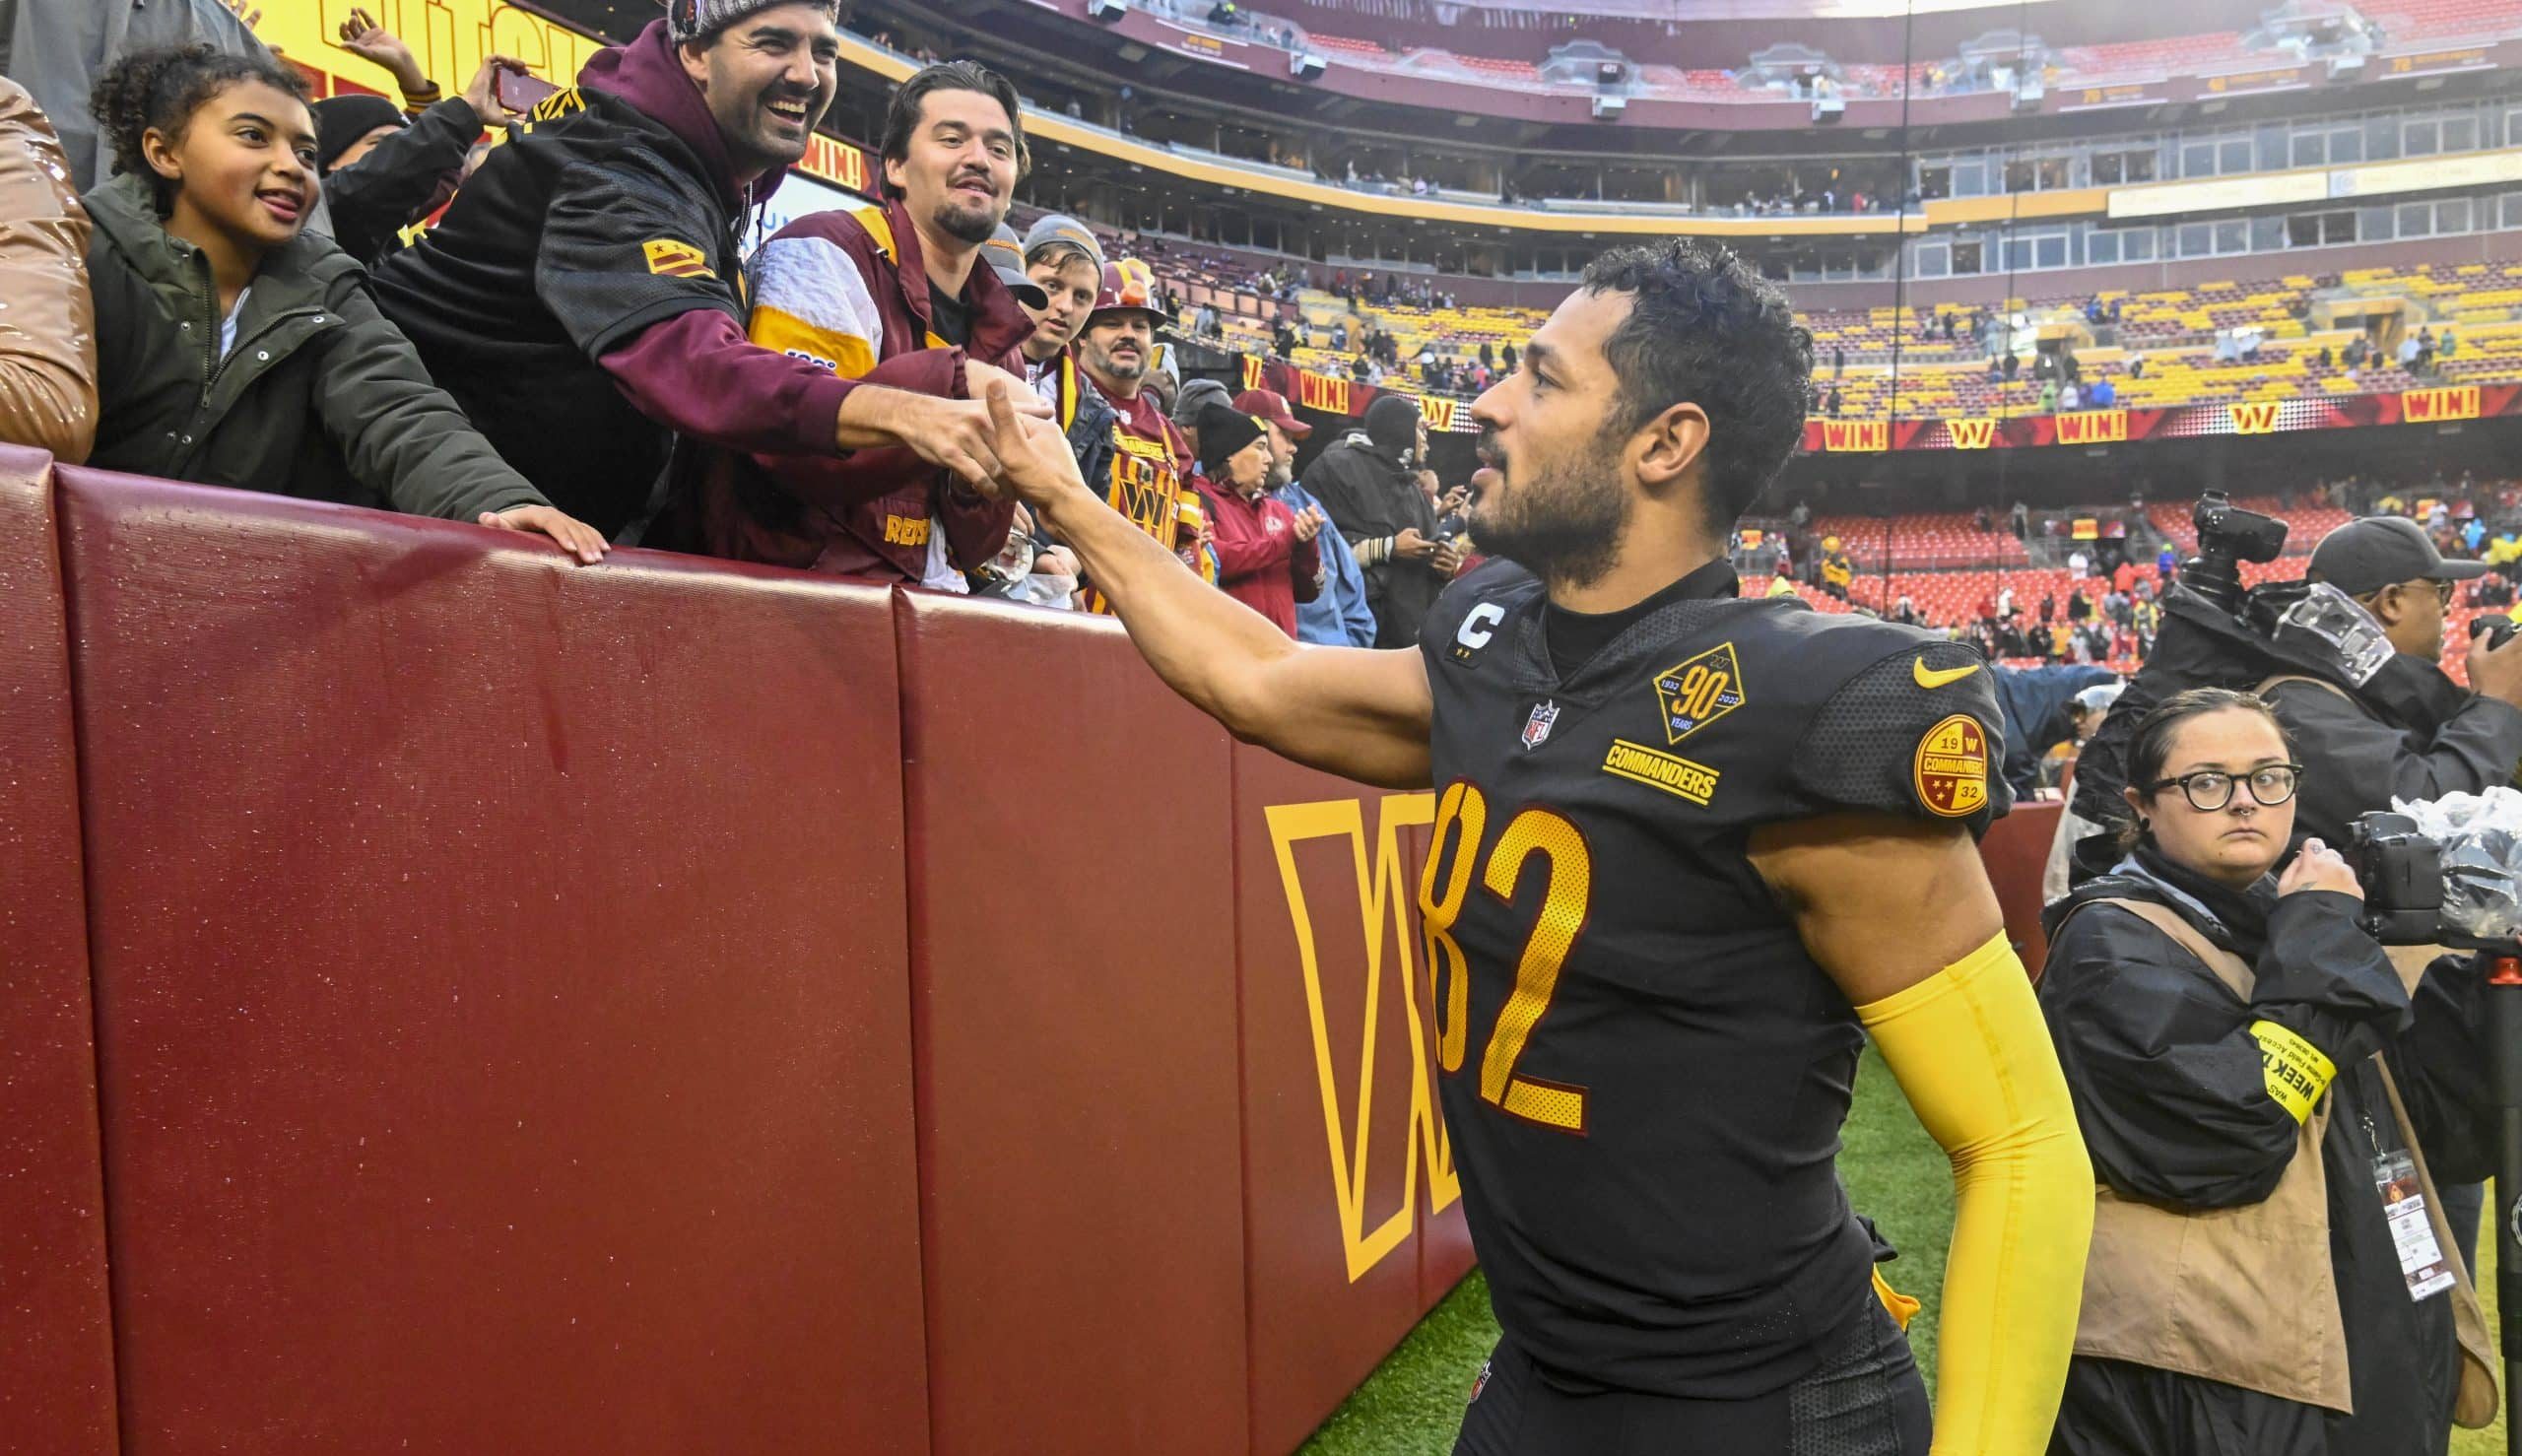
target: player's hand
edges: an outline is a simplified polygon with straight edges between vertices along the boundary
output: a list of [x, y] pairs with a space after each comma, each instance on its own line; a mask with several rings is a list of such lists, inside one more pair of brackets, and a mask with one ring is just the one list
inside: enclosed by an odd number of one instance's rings
[[498, 79], [501, 72], [522, 76], [530, 73], [530, 68], [524, 61], [505, 55], [492, 54], [486, 56], [461, 96], [486, 127], [498, 127], [521, 115], [498, 100]]
[[1453, 542], [1438, 542], [1435, 554], [1430, 560], [1429, 564], [1440, 575], [1449, 579], [1460, 571], [1464, 559], [1463, 553]]
[[[988, 383], [982, 405], [989, 428], [981, 446], [991, 457], [996, 467], [985, 472], [974, 484], [1000, 499], [1012, 496], [1038, 509], [1071, 492], [1084, 493], [1085, 483], [1065, 434], [1052, 422], [1020, 413], [1005, 372], [993, 370], [1000, 376]], [[1026, 389], [1025, 396], [1040, 404], [1039, 397]]]
[[593, 528], [550, 506], [527, 505], [497, 512], [485, 512], [477, 517], [478, 524], [496, 529], [547, 535], [585, 565], [600, 563], [610, 549], [607, 540]]
[[1426, 562], [1431, 559], [1437, 550], [1437, 544], [1428, 538], [1422, 536], [1415, 527], [1404, 528], [1394, 537], [1393, 554], [1397, 559], [1418, 562]]
[[2522, 631], [2511, 635], [2500, 647], [2490, 646], [2490, 638], [2483, 633], [2476, 636], [2468, 652], [2466, 664], [2470, 683], [2477, 693], [2522, 707]]
[[[383, 28], [369, 11], [363, 7], [354, 7], [338, 30], [339, 41], [345, 49], [384, 68], [394, 76], [402, 90], [407, 93], [425, 90], [429, 81], [409, 46], [397, 35]], [[260, 14], [258, 10], [245, 20], [249, 30]]]
[[2308, 838], [2279, 881], [2280, 896], [2309, 890], [2331, 891], [2348, 894], [2359, 900], [2363, 898], [2362, 890], [2352, 868], [2345, 859], [2317, 838]]

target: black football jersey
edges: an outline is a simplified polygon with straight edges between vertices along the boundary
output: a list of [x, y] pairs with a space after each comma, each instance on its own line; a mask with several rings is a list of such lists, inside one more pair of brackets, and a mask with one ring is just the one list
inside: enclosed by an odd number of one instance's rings
[[1815, 612], [1798, 599], [1739, 600], [1729, 571], [1709, 572], [1719, 597], [1680, 594], [1629, 625], [1561, 681], [1546, 644], [1542, 586], [1521, 568], [1497, 562], [1448, 588], [1421, 637], [1431, 688], [1436, 829], [1421, 892], [1434, 987], [1441, 1096], [1477, 1252], [1502, 1328], [1556, 1384], [1733, 1400], [1770, 1392], [1810, 1370], [1817, 1343], [1870, 1298], [1871, 1240], [1854, 1219], [1833, 1165], [1863, 1035], [1848, 1000], [1814, 960], [1745, 851], [1755, 827], [1836, 812], [1862, 810], [1981, 829], [2006, 808], [1999, 710], [1989, 670], [1975, 649], [1907, 627]]

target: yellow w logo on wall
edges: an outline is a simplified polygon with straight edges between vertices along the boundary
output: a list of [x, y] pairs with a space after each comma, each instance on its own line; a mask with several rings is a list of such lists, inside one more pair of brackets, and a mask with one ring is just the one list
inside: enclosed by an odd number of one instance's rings
[[2276, 401], [2235, 402], [2227, 407], [2234, 432], [2244, 434], [2254, 434], [2274, 432], [2280, 413], [2280, 403]]
[[1945, 421], [1953, 447], [1958, 449], [1983, 449], [1991, 446], [1997, 424], [1993, 419], [1977, 418], [1956, 418]]
[[[1429, 1213], [1442, 1212], [1459, 1198], [1459, 1185], [1430, 1078], [1426, 1027], [1419, 1006], [1419, 931], [1410, 912], [1415, 880], [1403, 858], [1400, 830], [1433, 824], [1434, 795], [1422, 792], [1383, 797], [1371, 848], [1360, 799], [1268, 806], [1265, 814], [1298, 950], [1336, 1205], [1350, 1283], [1359, 1280], [1410, 1237], [1422, 1159], [1427, 1163]], [[1296, 858], [1297, 845], [1322, 838], [1347, 841], [1366, 958], [1361, 1030], [1352, 1079], [1339, 1076], [1346, 1049], [1332, 1043], [1315, 909], [1307, 900]], [[1389, 1078], [1393, 1069], [1377, 1066], [1378, 1026], [1395, 999], [1405, 1020], [1409, 1049], [1409, 1132], [1403, 1139], [1404, 1175], [1399, 1203], [1369, 1227], [1365, 1202], [1371, 1152], [1369, 1133], [1379, 1077]], [[1346, 927], [1346, 915], [1322, 905], [1322, 927]], [[1355, 1109], [1344, 1109], [1338, 1089], [1345, 1079], [1357, 1090]], [[1387, 969], [1386, 941], [1398, 950]]]

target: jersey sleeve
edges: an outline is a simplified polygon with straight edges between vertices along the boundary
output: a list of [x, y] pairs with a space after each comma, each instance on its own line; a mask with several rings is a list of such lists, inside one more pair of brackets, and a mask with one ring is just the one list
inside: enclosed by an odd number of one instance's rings
[[599, 165], [583, 162], [565, 169], [554, 190], [535, 263], [535, 289], [545, 305], [589, 359], [599, 359], [653, 322], [696, 309], [716, 309], [742, 323], [746, 313], [734, 280], [721, 277], [711, 245], [716, 230], [706, 211], [664, 173], [664, 164], [643, 151], [630, 148]]
[[1992, 670], [1974, 648], [1958, 642], [1923, 640], [1877, 659], [1848, 678], [1816, 713], [1790, 761], [1794, 789], [1812, 815], [1856, 810], [1966, 825], [1976, 834], [2011, 806], [2001, 769], [2005, 742]]

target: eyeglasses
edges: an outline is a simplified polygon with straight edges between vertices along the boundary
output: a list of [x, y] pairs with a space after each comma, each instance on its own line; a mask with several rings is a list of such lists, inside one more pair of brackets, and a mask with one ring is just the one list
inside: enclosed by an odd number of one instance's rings
[[2250, 797], [2263, 807], [2275, 807], [2290, 800], [2297, 788], [2302, 765], [2290, 763], [2265, 765], [2240, 778], [2223, 771], [2210, 769], [2158, 780], [2144, 788], [2149, 795], [2177, 784], [2192, 807], [2205, 813], [2223, 810], [2230, 803], [2237, 782], [2247, 783]]

